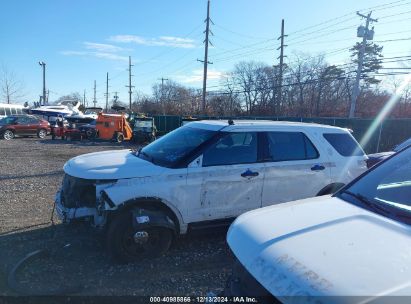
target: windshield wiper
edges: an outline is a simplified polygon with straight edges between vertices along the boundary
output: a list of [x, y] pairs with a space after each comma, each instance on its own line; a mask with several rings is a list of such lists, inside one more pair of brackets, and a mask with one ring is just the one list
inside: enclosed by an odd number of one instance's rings
[[[351, 196], [352, 196], [360, 201], [365, 205], [371, 209], [375, 211], [386, 214], [384, 215], [389, 215], [410, 220], [411, 220], [411, 216], [409, 215], [404, 214], [404, 212], [407, 213], [407, 211], [394, 206], [386, 207], [382, 206], [381, 203], [375, 201], [359, 193], [355, 193], [347, 190], [342, 193], [345, 193]], [[391, 209], [393, 208], [399, 211], [398, 213]]]

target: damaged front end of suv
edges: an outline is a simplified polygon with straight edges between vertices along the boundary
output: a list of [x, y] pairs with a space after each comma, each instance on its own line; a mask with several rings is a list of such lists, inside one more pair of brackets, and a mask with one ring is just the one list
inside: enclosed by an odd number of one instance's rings
[[107, 222], [107, 210], [116, 207], [104, 191], [104, 189], [108, 188], [114, 185], [118, 181], [113, 179], [109, 180], [101, 180], [85, 179], [72, 176], [66, 173], [64, 176], [61, 188], [56, 194], [55, 198], [57, 215], [61, 218], [63, 223], [68, 223], [79, 220], [89, 221], [93, 227], [102, 228]]

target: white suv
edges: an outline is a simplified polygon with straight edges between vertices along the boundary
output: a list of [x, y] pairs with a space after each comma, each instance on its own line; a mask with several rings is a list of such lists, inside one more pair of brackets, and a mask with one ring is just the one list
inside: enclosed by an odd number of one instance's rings
[[173, 236], [186, 233], [190, 229], [228, 223], [232, 219], [249, 210], [293, 200], [331, 193], [366, 170], [366, 156], [351, 134], [345, 129], [315, 124], [261, 121], [200, 121], [190, 123], [175, 130], [138, 151], [123, 150], [92, 153], [73, 158], [64, 165], [65, 176], [60, 190], [56, 196], [57, 213], [65, 223], [78, 218], [88, 219], [95, 227], [108, 227], [107, 235], [108, 247], [114, 257], [122, 261], [130, 261], [142, 256], [150, 256], [163, 253], [170, 246]]

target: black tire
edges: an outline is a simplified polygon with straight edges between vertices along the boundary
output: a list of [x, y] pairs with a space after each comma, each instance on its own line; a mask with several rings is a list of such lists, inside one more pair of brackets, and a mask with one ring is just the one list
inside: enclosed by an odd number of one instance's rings
[[[132, 227], [132, 212], [125, 212], [120, 214], [111, 221], [107, 234], [107, 246], [109, 254], [118, 262], [123, 263], [128, 263], [133, 262], [142, 258], [155, 257], [159, 256], [166, 252], [170, 246], [172, 241], [173, 235], [171, 230], [163, 227], [145, 227], [140, 230]], [[147, 238], [139, 244], [139, 243], [135, 241], [134, 237], [137, 232], [147, 234]]]
[[11, 130], [5, 130], [2, 135], [4, 136], [2, 136], [4, 140], [10, 140], [14, 138], [14, 132]]
[[46, 138], [47, 134], [47, 130], [45, 129], [40, 129], [37, 133], [37, 137], [41, 139], [42, 139]]
[[116, 142], [118, 143], [122, 143], [124, 141], [124, 137], [123, 133], [119, 132], [116, 134]]
[[55, 140], [55, 136], [56, 138], [55, 134], [52, 134], [51, 137], [52, 140]]
[[61, 137], [62, 140], [65, 140], [65, 136], [63, 134]]
[[94, 132], [89, 129], [85, 132], [87, 138], [89, 139], [93, 139], [91, 138], [95, 137], [94, 134]]

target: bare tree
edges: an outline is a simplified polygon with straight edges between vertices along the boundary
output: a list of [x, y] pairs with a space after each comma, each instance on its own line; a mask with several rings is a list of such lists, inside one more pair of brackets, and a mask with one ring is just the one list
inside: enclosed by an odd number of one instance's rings
[[9, 104], [15, 102], [20, 102], [22, 98], [26, 95], [23, 91], [24, 87], [23, 83], [16, 78], [18, 77], [3, 64], [0, 71], [0, 85], [2, 98]]

